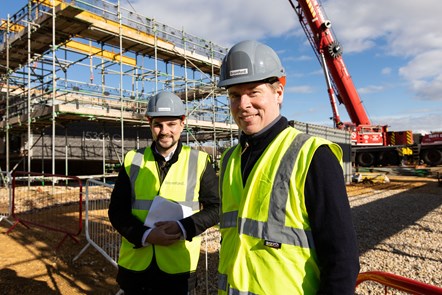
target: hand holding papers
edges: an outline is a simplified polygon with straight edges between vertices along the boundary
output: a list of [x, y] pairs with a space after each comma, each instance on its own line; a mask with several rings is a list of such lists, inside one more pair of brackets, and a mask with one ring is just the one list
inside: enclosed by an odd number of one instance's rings
[[153, 201], [148, 214], [145, 220], [144, 224], [147, 226], [152, 228], [155, 227], [155, 223], [161, 221], [175, 221], [192, 215], [192, 207], [184, 206], [160, 196], [156, 196]]

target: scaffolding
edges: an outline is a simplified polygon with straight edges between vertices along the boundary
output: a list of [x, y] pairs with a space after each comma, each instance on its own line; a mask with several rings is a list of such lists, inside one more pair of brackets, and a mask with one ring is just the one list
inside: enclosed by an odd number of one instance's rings
[[103, 0], [29, 0], [26, 6], [0, 23], [0, 132], [4, 140], [0, 144], [0, 158], [5, 160], [1, 167], [7, 171], [15, 170], [19, 164], [24, 166], [19, 170], [44, 172], [45, 167], [51, 167], [50, 173], [72, 174], [73, 167], [78, 166], [75, 175], [84, 167], [84, 163], [100, 162], [99, 169], [104, 174], [121, 164], [124, 154], [131, 149], [148, 144], [150, 135], [144, 114], [148, 99], [160, 89], [176, 93], [186, 105], [186, 131], [182, 138], [187, 144], [206, 149], [216, 161], [222, 151], [233, 144], [238, 130], [231, 118], [225, 93], [216, 87], [221, 62], [228, 49], [138, 14], [121, 6], [120, 1], [114, 3]]

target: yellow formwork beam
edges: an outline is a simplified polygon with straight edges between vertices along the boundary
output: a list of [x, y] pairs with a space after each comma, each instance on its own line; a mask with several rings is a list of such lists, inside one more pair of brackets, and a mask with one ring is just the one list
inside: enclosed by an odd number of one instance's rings
[[[62, 3], [63, 3], [63, 0], [32, 0], [33, 3], [37, 4], [41, 4], [48, 7], [52, 7], [53, 5], [57, 6]], [[25, 26], [18, 24], [12, 24], [11, 26], [10, 24], [9, 31], [12, 32], [18, 32], [24, 29], [26, 27]], [[2, 18], [0, 26], [0, 32], [1, 30], [6, 31], [7, 29], [7, 20], [3, 20]]]
[[[105, 18], [94, 13], [86, 11], [83, 11], [75, 17], [78, 19], [90, 23], [96, 26], [101, 29], [107, 30], [111, 32], [119, 33], [119, 29], [120, 25], [119, 23]], [[151, 34], [143, 32], [139, 30], [123, 24], [121, 26], [122, 31], [120, 33], [124, 36], [131, 37], [137, 40], [144, 41], [150, 44], [155, 44], [155, 37]], [[158, 37], [156, 42], [162, 42], [167, 44], [170, 46], [174, 47], [174, 44]]]
[[[139, 30], [126, 25], [121, 25], [121, 34], [126, 37], [155, 46], [161, 48], [170, 52], [176, 52], [180, 54], [193, 57], [204, 62], [210, 62], [215, 63], [212, 61], [210, 61], [209, 57], [188, 51], [179, 47], [176, 47], [174, 43], [166, 40], [162, 38], [155, 37], [154, 35]], [[90, 23], [94, 26], [105, 31], [113, 32], [116, 34], [120, 33], [119, 29], [120, 27], [119, 23], [105, 18], [96, 14], [87, 11], [83, 11], [74, 17], [80, 20]], [[221, 61], [219, 61], [219, 68]]]
[[[32, 0], [33, 3], [40, 4], [50, 7], [52, 7], [53, 6], [52, 1], [54, 1], [54, 5], [57, 6], [64, 2], [61, 0]], [[12, 32], [18, 32], [24, 29], [26, 27], [25, 26], [18, 24], [10, 24], [9, 31]], [[0, 22], [1, 22], [0, 27], [0, 32], [1, 30], [6, 31], [7, 29], [7, 20], [1, 19]]]
[[[90, 45], [75, 41], [71, 40], [72, 41], [68, 41], [65, 45], [66, 47], [73, 50], [82, 52], [87, 54], [101, 57], [115, 62], [119, 62], [120, 60], [120, 54], [105, 50], [103, 50], [100, 48]], [[127, 65], [136, 66], [136, 59], [125, 56], [122, 56], [121, 59], [122, 63]]]
[[42, 4], [49, 7], [56, 6], [63, 2], [62, 0], [32, 0], [33, 4], [34, 3]]
[[[75, 15], [75, 19], [86, 22], [99, 29], [115, 34], [121, 34], [127, 38], [144, 42], [153, 46], [157, 46], [167, 51], [194, 57], [195, 58], [204, 62], [210, 62], [209, 57], [198, 54], [199, 53], [188, 52], [182, 48], [176, 47], [174, 43], [165, 39], [153, 35], [152, 33], [144, 32], [138, 29], [108, 19], [95, 13], [84, 10]], [[61, 10], [65, 9], [67, 6], [66, 2], [62, 0], [55, 0], [61, 4]], [[51, 0], [39, 0], [47, 3]]]
[[[12, 24], [10, 23], [9, 27], [9, 31], [12, 32], [18, 32], [24, 29], [25, 27], [22, 25], [16, 24]], [[8, 23], [7, 20], [1, 19], [0, 30], [6, 31], [8, 27]]]

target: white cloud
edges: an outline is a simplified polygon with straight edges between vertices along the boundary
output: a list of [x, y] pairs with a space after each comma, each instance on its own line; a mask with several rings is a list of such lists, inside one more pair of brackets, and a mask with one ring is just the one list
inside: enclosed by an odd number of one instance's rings
[[284, 1], [252, 0], [225, 0], [221, 1], [215, 0], [162, 0], [161, 2], [155, 1], [131, 0], [130, 2], [139, 14], [154, 18], [158, 21], [179, 29], [184, 29], [185, 32], [210, 40], [218, 45], [228, 47], [239, 41], [247, 39], [258, 39], [266, 37], [279, 36], [290, 32], [297, 22], [296, 16], [288, 2]]
[[[436, 28], [440, 26], [440, 20], [438, 16], [442, 13], [442, 7], [439, 0], [404, 1], [400, 0], [391, 0], [387, 1], [381, 0], [364, 1], [360, 0], [356, 1], [352, 0], [328, 0], [324, 2], [324, 8], [331, 20], [333, 28], [337, 31], [337, 36], [345, 46], [346, 50], [351, 52], [364, 50], [376, 44], [375, 40], [381, 37], [386, 39], [386, 44], [384, 48], [379, 48], [379, 50], [387, 50], [391, 53], [401, 56], [412, 56], [424, 50], [435, 48], [440, 48], [442, 45], [442, 34], [431, 28]], [[359, 46], [362, 44], [366, 46]]]
[[392, 69], [390, 67], [386, 67], [382, 69], [381, 74], [384, 75], [390, 75], [392, 73]]
[[399, 74], [407, 80], [410, 81], [410, 87], [415, 92], [418, 99], [427, 100], [442, 100], [442, 71], [441, 73], [442, 65], [442, 48], [440, 49], [423, 52], [417, 55], [407, 64], [399, 69]]
[[429, 0], [413, 1], [391, 0], [387, 1], [379, 0], [365, 1], [343, 0], [329, 0], [324, 3], [325, 9], [332, 22], [335, 31], [339, 40], [343, 44], [344, 52], [359, 52], [370, 49], [379, 51], [379, 54], [392, 55], [405, 58], [409, 62], [399, 70], [399, 74], [408, 82], [411, 90], [416, 93], [415, 98], [419, 100], [442, 100], [441, 92], [442, 88], [441, 66], [442, 62], [442, 31], [434, 28], [440, 28], [440, 16], [442, 12], [442, 7], [439, 0]]
[[314, 92], [314, 90], [311, 86], [307, 85], [302, 85], [304, 86], [293, 86], [285, 87], [285, 92], [288, 93], [294, 93], [303, 94], [310, 93]]
[[391, 130], [411, 130], [415, 133], [428, 133], [431, 131], [442, 131], [442, 114], [438, 113], [432, 113], [428, 114], [412, 114], [400, 116], [387, 116], [375, 118], [377, 123], [382, 124], [389, 125]]
[[313, 60], [313, 55], [302, 55], [300, 56], [294, 56], [284, 57], [281, 59], [282, 63], [293, 61], [309, 61]]
[[370, 85], [368, 86], [359, 88], [358, 90], [359, 94], [362, 94], [375, 93], [383, 91], [385, 88], [383, 86], [375, 85]]

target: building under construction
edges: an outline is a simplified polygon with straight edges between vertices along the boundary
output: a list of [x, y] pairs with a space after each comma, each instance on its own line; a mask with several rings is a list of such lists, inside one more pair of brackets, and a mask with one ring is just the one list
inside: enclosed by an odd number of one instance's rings
[[2, 21], [0, 28], [0, 131], [2, 139], [0, 146], [1, 168], [3, 172], [17, 170], [72, 175], [93, 175], [113, 172], [121, 163], [125, 153], [132, 149], [148, 145], [151, 138], [144, 114], [148, 99], [160, 89], [176, 93], [186, 103], [187, 121], [183, 141], [196, 147], [208, 149], [214, 159], [218, 158], [223, 149], [231, 145], [237, 135], [237, 128], [230, 116], [225, 95], [215, 86], [221, 63], [227, 49], [124, 8], [119, 4], [101, 0], [29, 0], [26, 6]]

